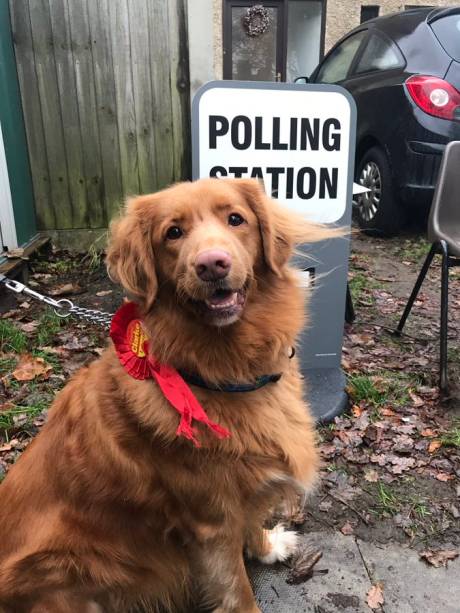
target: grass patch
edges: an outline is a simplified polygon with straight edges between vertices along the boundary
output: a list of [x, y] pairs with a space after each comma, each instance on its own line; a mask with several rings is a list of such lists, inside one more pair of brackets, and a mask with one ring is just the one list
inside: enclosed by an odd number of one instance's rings
[[460, 448], [460, 421], [455, 423], [452, 428], [445, 433], [440, 439], [443, 446]]
[[393, 516], [397, 514], [401, 509], [403, 502], [389, 486], [383, 483], [379, 483], [377, 490], [377, 497], [378, 501], [377, 506], [377, 510], [381, 513], [386, 513]]
[[383, 287], [383, 283], [371, 278], [368, 274], [361, 272], [355, 272], [350, 275], [349, 281], [349, 285], [353, 300], [357, 302], [362, 302], [366, 298], [368, 303], [374, 303], [374, 297], [369, 293], [374, 289], [379, 289]]
[[40, 357], [44, 359], [47, 363], [53, 367], [53, 373], [59, 374], [63, 370], [62, 364], [58, 356], [53, 353], [50, 353], [46, 351], [40, 350], [34, 350], [31, 354], [35, 357]]
[[372, 378], [364, 375], [354, 375], [349, 377], [347, 390], [352, 398], [353, 402], [357, 403], [364, 401], [376, 405], [380, 405], [385, 403], [387, 399], [387, 393], [378, 389], [377, 389]]
[[54, 338], [61, 328], [65, 323], [64, 319], [58, 316], [52, 311], [47, 311], [40, 317], [37, 329], [37, 340], [38, 346], [45, 346], [49, 345], [53, 342]]
[[8, 352], [12, 351], [18, 353], [26, 352], [28, 341], [26, 334], [20, 330], [11, 322], [7, 320], [0, 320], [0, 351], [4, 352]]
[[10, 373], [15, 367], [17, 362], [16, 358], [10, 357], [4, 357], [0, 358], [0, 377]]
[[372, 421], [378, 421], [380, 418], [379, 408], [387, 404], [395, 406], [403, 406], [411, 402], [409, 392], [410, 388], [414, 388], [423, 383], [418, 376], [404, 373], [397, 373], [390, 371], [382, 371], [373, 376], [359, 375], [353, 375], [348, 377], [348, 383], [347, 390], [353, 402], [356, 403], [364, 402], [373, 407], [374, 409], [370, 416]]
[[48, 406], [45, 404], [39, 404], [32, 406], [21, 406], [17, 405], [7, 410], [0, 412], [0, 429], [6, 433], [6, 437], [8, 440], [8, 434], [10, 431], [19, 427], [23, 430], [26, 430], [32, 426], [34, 419]]
[[409, 239], [405, 240], [403, 245], [399, 252], [399, 253], [403, 260], [414, 262], [418, 262], [427, 255], [431, 244], [422, 238], [418, 239]]

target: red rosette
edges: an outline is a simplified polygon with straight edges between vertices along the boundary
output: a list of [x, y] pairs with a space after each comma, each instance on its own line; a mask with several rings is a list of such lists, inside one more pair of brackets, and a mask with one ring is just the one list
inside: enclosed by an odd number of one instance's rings
[[118, 309], [112, 320], [110, 330], [110, 336], [114, 344], [116, 352], [121, 363], [127, 372], [134, 378], [140, 380], [151, 378], [150, 368], [145, 349], [145, 344], [148, 339], [143, 329], [136, 304], [132, 302], [128, 302]]

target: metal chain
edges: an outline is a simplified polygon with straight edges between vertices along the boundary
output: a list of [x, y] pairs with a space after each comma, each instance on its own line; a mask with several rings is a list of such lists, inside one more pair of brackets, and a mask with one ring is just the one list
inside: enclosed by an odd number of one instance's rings
[[0, 273], [0, 283], [3, 283], [6, 288], [16, 293], [24, 293], [32, 298], [45, 303], [53, 307], [55, 313], [58, 317], [65, 318], [71, 315], [84, 320], [100, 325], [105, 328], [109, 328], [113, 315], [106, 312], [77, 306], [70, 299], [65, 299], [55, 300], [52, 298], [35, 291], [18, 281], [9, 279], [4, 275]]

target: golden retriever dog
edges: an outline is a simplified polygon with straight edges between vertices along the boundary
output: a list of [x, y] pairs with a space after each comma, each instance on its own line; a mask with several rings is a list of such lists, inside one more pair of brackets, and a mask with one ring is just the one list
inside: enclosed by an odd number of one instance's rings
[[[111, 342], [101, 357], [77, 373], [53, 402], [46, 425], [19, 460], [0, 487], [0, 612], [5, 613], [108, 613], [134, 610], [191, 612], [194, 602], [203, 603], [216, 613], [254, 613], [259, 611], [246, 573], [243, 556], [245, 551], [266, 563], [286, 559], [296, 549], [297, 535], [278, 525], [272, 531], [262, 528], [282, 493], [312, 486], [319, 468], [313, 422], [303, 398], [297, 360], [290, 354], [304, 322], [304, 297], [288, 261], [296, 244], [321, 240], [334, 233], [303, 221], [267, 198], [257, 181], [210, 179], [176, 185], [158, 193], [130, 199], [123, 215], [112, 226], [107, 258], [109, 275], [122, 285], [130, 299], [137, 304], [150, 353], [158, 361], [207, 383], [190, 387], [210, 420], [231, 433], [227, 438], [219, 437], [202, 423], [195, 424], [199, 446], [177, 433], [179, 416], [153, 379], [136, 380], [123, 367]], [[272, 374], [278, 375], [253, 391], [229, 391], [226, 385], [251, 385]]]

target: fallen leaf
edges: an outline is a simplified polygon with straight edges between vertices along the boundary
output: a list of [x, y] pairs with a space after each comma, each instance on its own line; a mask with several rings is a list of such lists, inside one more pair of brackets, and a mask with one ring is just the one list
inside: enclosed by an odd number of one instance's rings
[[430, 564], [437, 568], [442, 566], [447, 567], [448, 560], [452, 560], [458, 557], [459, 553], [457, 550], [449, 549], [451, 550], [440, 550], [436, 551], [429, 549], [423, 551], [419, 554], [421, 558]]
[[49, 372], [53, 369], [42, 357], [34, 357], [28, 353], [21, 356], [20, 360], [12, 374], [17, 381], [29, 381], [41, 376], [46, 379], [49, 377]]
[[383, 588], [383, 584], [380, 582], [378, 582], [370, 588], [367, 594], [367, 602], [368, 606], [372, 609], [378, 609], [384, 603]]
[[48, 293], [52, 296], [60, 296], [78, 293], [83, 289], [77, 284], [71, 283], [65, 283], [67, 284], [60, 285], [50, 289]]
[[349, 521], [347, 521], [342, 527], [340, 530], [341, 530], [342, 534], [347, 535], [351, 535], [355, 532], [354, 531], [353, 527]]
[[291, 568], [285, 582], [289, 584], [298, 584], [306, 581], [312, 577], [314, 567], [321, 558], [323, 552], [308, 546], [299, 551], [299, 552], [291, 562]]
[[436, 432], [433, 429], [429, 428], [425, 428], [425, 429], [420, 432], [422, 433], [420, 433], [422, 437], [431, 437], [436, 436]]
[[101, 297], [109, 295], [113, 293], [113, 290], [104, 290], [96, 293], [96, 296]]
[[435, 440], [431, 441], [428, 448], [428, 452], [431, 454], [432, 454], [436, 451], [442, 446], [442, 442], [438, 440]]
[[360, 417], [363, 411], [363, 409], [358, 405], [353, 405], [352, 410], [353, 415], [356, 417]]
[[438, 472], [436, 475], [436, 479], [442, 482], [446, 482], [453, 479], [454, 477], [444, 472]]
[[22, 331], [27, 333], [31, 333], [35, 331], [39, 324], [39, 322], [34, 320], [35, 321], [28, 322], [20, 325], [21, 332]]
[[415, 407], [419, 407], [424, 405], [425, 403], [423, 399], [410, 390], [409, 391], [408, 393]]
[[372, 469], [369, 469], [365, 471], [364, 478], [366, 481], [374, 483], [379, 481], [379, 474], [376, 470]]

